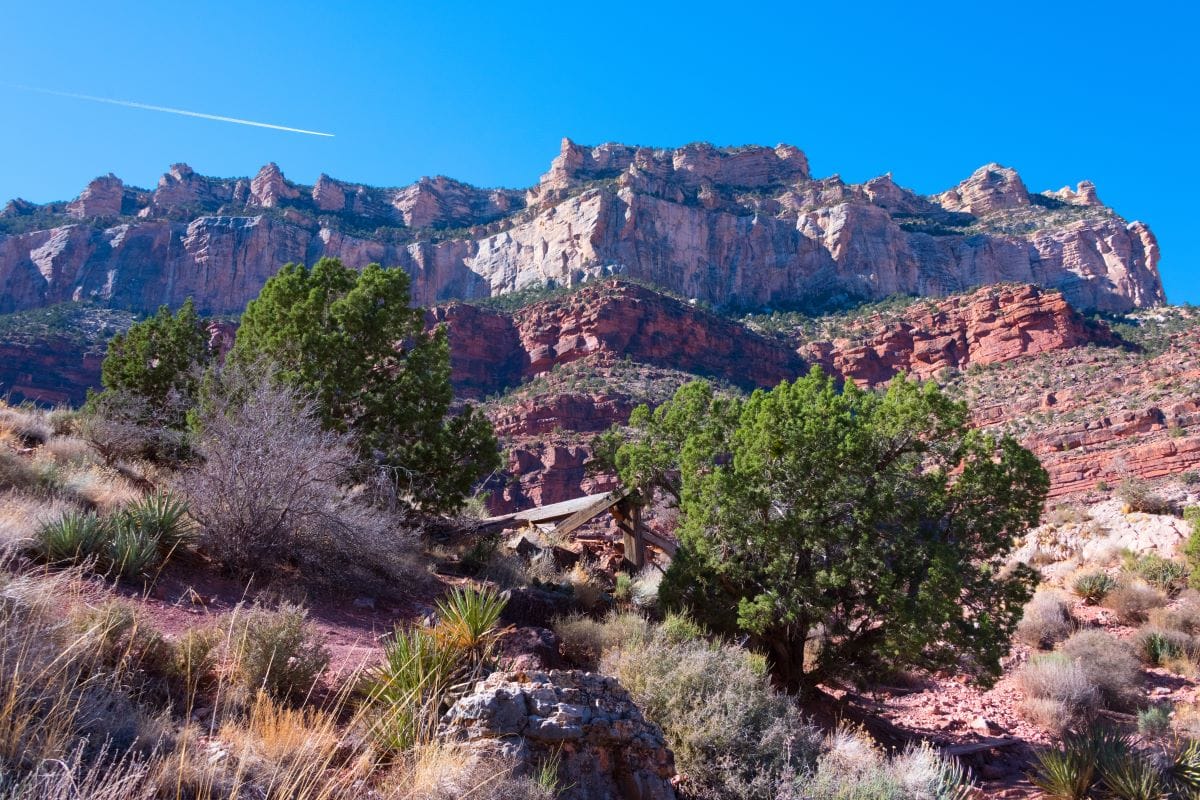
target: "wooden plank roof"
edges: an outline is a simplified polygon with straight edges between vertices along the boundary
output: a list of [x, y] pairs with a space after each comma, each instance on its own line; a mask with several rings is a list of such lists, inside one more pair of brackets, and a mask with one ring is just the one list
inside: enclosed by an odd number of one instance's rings
[[503, 523], [529, 523], [535, 525], [554, 522], [571, 518], [582, 517], [578, 524], [584, 522], [609, 508], [624, 499], [629, 493], [623, 488], [611, 492], [589, 495], [548, 505], [524, 510], [483, 520], [484, 525], [497, 525]]

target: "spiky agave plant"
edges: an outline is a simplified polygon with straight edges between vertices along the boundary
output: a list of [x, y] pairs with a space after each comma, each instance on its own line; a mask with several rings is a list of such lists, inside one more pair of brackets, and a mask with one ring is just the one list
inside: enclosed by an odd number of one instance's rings
[[1165, 764], [1164, 776], [1171, 789], [1172, 796], [1187, 798], [1200, 797], [1200, 742], [1193, 739], [1177, 741], [1169, 752], [1169, 761]]
[[131, 580], [146, 578], [160, 561], [160, 543], [157, 537], [147, 534], [143, 529], [118, 523], [114, 528], [104, 553], [104, 568], [109, 575]]
[[1161, 800], [1166, 794], [1167, 787], [1162, 774], [1154, 763], [1142, 754], [1130, 750], [1119, 756], [1101, 764], [1101, 777], [1107, 795], [1120, 800]]

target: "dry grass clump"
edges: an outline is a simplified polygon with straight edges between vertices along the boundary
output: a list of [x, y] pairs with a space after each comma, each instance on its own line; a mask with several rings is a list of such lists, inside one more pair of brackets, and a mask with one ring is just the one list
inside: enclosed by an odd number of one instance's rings
[[45, 412], [31, 408], [0, 405], [0, 435], [7, 434], [15, 438], [25, 447], [34, 447], [45, 443], [55, 433], [47, 421]]
[[908, 798], [927, 798], [931, 800], [965, 800], [976, 792], [966, 771], [958, 761], [943, 755], [926, 743], [913, 745], [889, 757], [864, 731], [842, 725], [825, 739], [815, 770], [794, 783], [779, 797], [823, 799], [828, 798], [869, 798], [881, 800], [904, 800]]
[[623, 614], [612, 614], [600, 620], [583, 614], [571, 615], [555, 622], [554, 629], [560, 638], [560, 653], [572, 664], [585, 669], [594, 669], [599, 666], [602, 656], [608, 651], [624, 646], [636, 646], [650, 634], [650, 624], [638, 614], [627, 613]]
[[1122, 622], [1132, 625], [1144, 622], [1152, 610], [1166, 606], [1168, 599], [1163, 592], [1142, 582], [1133, 581], [1122, 584], [1107, 594], [1102, 602], [1104, 606], [1113, 610]]
[[1112, 636], [1099, 630], [1084, 630], [1073, 635], [1063, 643], [1059, 652], [1081, 665], [1089, 679], [1098, 689], [1105, 707], [1117, 710], [1127, 710], [1135, 706], [1140, 699], [1141, 675], [1137, 659], [1128, 645]]
[[1191, 635], [1200, 634], [1200, 592], [1189, 590], [1182, 593], [1172, 606], [1153, 609], [1148, 613], [1148, 623], [1153, 627], [1182, 632]]
[[1060, 592], [1042, 589], [1038, 591], [1025, 607], [1023, 615], [1016, 631], [1017, 639], [1034, 649], [1050, 647], [1067, 638], [1076, 626], [1070, 612], [1070, 606], [1065, 596]]
[[1025, 716], [1039, 726], [1052, 731], [1061, 732], [1089, 721], [1100, 707], [1100, 693], [1081, 664], [1059, 652], [1034, 656], [1018, 675], [1018, 685], [1025, 697], [1022, 707]]

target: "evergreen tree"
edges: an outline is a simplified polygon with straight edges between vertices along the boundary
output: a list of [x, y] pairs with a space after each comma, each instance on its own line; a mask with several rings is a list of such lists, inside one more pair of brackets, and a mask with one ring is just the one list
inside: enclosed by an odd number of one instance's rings
[[289, 263], [270, 279], [244, 312], [230, 359], [242, 366], [260, 361], [270, 362], [279, 378], [313, 398], [323, 425], [330, 429], [353, 433], [362, 456], [386, 468], [399, 492], [415, 507], [432, 510], [451, 510], [459, 507], [475, 481], [500, 465], [497, 446], [489, 421], [469, 405], [453, 415], [448, 342], [444, 329], [425, 330], [423, 309], [410, 307], [410, 280], [403, 270], [370, 265], [360, 272], [343, 266], [337, 259], [323, 258], [310, 268]]
[[172, 428], [182, 427], [187, 410], [195, 400], [202, 372], [210, 357], [207, 334], [189, 298], [174, 315], [164, 304], [153, 317], [134, 324], [125, 334], [119, 334], [110, 341], [101, 368], [101, 381], [104, 388], [106, 405], [138, 406], [156, 422]]
[[1035, 456], [1007, 436], [999, 440], [969, 428], [967, 406], [950, 400], [934, 387], [898, 378], [882, 393], [839, 387], [816, 368], [809, 376], [741, 400], [719, 396], [703, 381], [683, 386], [673, 399], [652, 412], [640, 408], [632, 418], [636, 439], [608, 450], [627, 485], [663, 490], [679, 504], [679, 550], [662, 584], [660, 596], [668, 606], [685, 607], [717, 632], [748, 635], [769, 657], [778, 678], [791, 690], [805, 691], [830, 678], [854, 678], [890, 669], [974, 665], [976, 676], [985, 682], [999, 674], [999, 663], [1033, 585], [1032, 569], [1004, 567], [1016, 538], [1039, 521], [1049, 479]]

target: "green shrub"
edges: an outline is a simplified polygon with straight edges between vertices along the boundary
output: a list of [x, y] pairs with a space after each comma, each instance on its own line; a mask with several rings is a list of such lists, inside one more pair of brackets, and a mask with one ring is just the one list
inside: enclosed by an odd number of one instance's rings
[[1110, 592], [1117, 587], [1117, 580], [1104, 572], [1093, 572], [1078, 576], [1072, 586], [1072, 590], [1089, 605], [1094, 605], [1100, 602]]
[[814, 800], [907, 800], [912, 797], [927, 800], [967, 800], [978, 795], [962, 765], [954, 759], [943, 755], [927, 743], [913, 745], [889, 758], [877, 744], [864, 732], [843, 726], [827, 738], [813, 774], [799, 778], [790, 793], [781, 793], [780, 797], [801, 797]]
[[282, 604], [277, 611], [255, 608], [243, 613], [231, 648], [237, 681], [248, 697], [260, 690], [277, 699], [297, 699], [310, 692], [328, 665], [331, 654], [318, 639], [319, 634], [308, 621], [306, 609], [298, 605]]
[[1149, 738], [1159, 738], [1164, 736], [1170, 731], [1171, 723], [1171, 713], [1169, 707], [1159, 705], [1139, 710], [1137, 717], [1137, 727], [1140, 734]]

